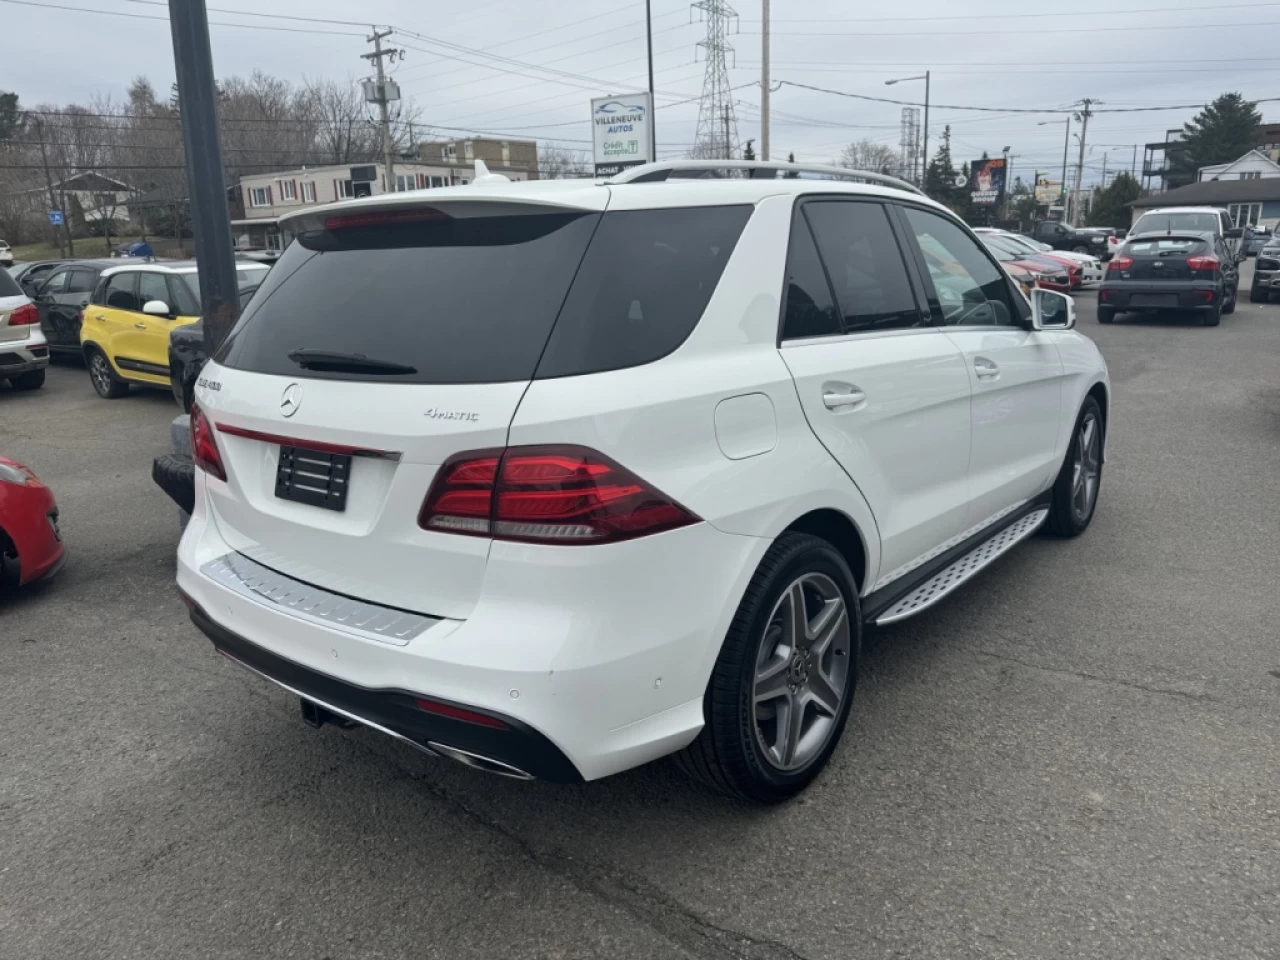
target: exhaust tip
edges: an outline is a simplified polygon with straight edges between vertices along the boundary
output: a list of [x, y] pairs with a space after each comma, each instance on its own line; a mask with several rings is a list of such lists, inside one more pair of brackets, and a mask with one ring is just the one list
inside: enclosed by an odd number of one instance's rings
[[442, 755], [477, 770], [514, 779], [529, 781], [536, 779], [532, 774], [504, 762], [428, 740], [428, 747]]

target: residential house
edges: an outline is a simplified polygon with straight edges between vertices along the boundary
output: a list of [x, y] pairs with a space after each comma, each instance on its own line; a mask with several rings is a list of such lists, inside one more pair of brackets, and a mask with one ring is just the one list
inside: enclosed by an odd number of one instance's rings
[[[114, 232], [130, 220], [129, 200], [136, 194], [134, 188], [127, 183], [97, 172], [85, 171], [53, 182], [53, 191], [64, 214], [74, 225], [74, 216], [78, 211], [86, 225], [111, 220]], [[46, 223], [50, 206], [48, 185], [41, 184], [19, 191], [16, 195], [30, 212], [34, 221]]]
[[421, 142], [418, 146], [418, 156], [421, 160], [434, 163], [438, 162], [465, 168], [474, 166], [474, 160], [482, 160], [492, 171], [511, 176], [510, 171], [517, 171], [526, 175], [519, 179], [538, 179], [538, 151], [536, 141], [524, 140], [476, 138], [453, 140]]
[[1273, 230], [1280, 222], [1280, 177], [1268, 177], [1206, 180], [1142, 198], [1130, 204], [1136, 216], [1152, 208], [1187, 206], [1208, 206], [1226, 209], [1237, 227], [1246, 225], [1263, 226]]
[[[356, 197], [387, 193], [385, 165], [380, 163], [324, 166], [242, 176], [238, 190], [244, 213], [231, 221], [233, 235], [238, 249], [280, 250], [283, 245], [279, 222], [283, 215], [305, 208]], [[474, 164], [431, 163], [408, 160], [396, 162], [394, 192], [436, 188], [469, 183], [474, 174]], [[499, 171], [512, 180], [531, 179], [525, 170], [510, 168]]]
[[1233, 162], [1207, 166], [1199, 168], [1197, 180], [1201, 182], [1215, 180], [1237, 180], [1258, 179], [1270, 177], [1280, 177], [1280, 165], [1255, 148]]

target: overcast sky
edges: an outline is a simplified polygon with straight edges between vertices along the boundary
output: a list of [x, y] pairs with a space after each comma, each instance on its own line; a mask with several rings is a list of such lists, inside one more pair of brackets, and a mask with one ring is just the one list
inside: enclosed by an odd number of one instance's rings
[[[954, 107], [1062, 108], [1086, 96], [1104, 101], [1101, 110], [1204, 102], [1229, 89], [1257, 99], [1280, 95], [1276, 40], [1280, 38], [1280, 1], [1232, 0], [1215, 6], [1186, 0], [1081, 0], [1053, 9], [1014, 0], [985, 0], [978, 15], [959, 16], [956, 0], [902, 0], [889, 4], [850, 0], [773, 0], [773, 79], [863, 95], [923, 100], [922, 81], [885, 87], [884, 80], [932, 71], [931, 155], [949, 123], [957, 162], [1012, 147], [1014, 174], [1061, 170], [1064, 127], [1056, 114], [977, 113]], [[391, 40], [408, 49], [394, 72], [405, 96], [417, 101], [425, 121], [447, 132], [496, 131], [582, 149], [589, 147], [588, 99], [646, 87], [643, 0], [474, 0], [465, 4], [367, 0], [354, 4], [340, 0], [209, 0], [214, 62], [219, 77], [262, 70], [297, 83], [305, 77], [364, 75], [365, 30], [355, 26], [249, 17], [214, 11], [241, 10], [346, 21], [362, 15], [403, 31]], [[133, 75], [147, 74], [159, 92], [167, 90], [174, 76], [170, 33], [165, 4], [138, 0], [0, 0], [0, 24], [7, 42], [0, 60], [0, 89], [16, 89], [23, 104], [85, 102], [95, 93], [122, 97]], [[869, 137], [897, 146], [901, 108], [784, 85], [773, 94], [772, 155], [829, 162], [849, 140]], [[697, 119], [700, 94], [705, 66], [697, 44], [707, 28], [682, 0], [652, 0], [660, 156], [683, 154], [693, 141]], [[1107, 153], [1108, 170], [1133, 164], [1132, 144], [1159, 140], [1195, 113], [1194, 109], [1099, 114], [1089, 124], [1086, 182], [1097, 179]], [[741, 140], [759, 137], [760, 3], [737, 5], [729, 70]], [[1261, 104], [1264, 117], [1280, 116], [1279, 105]]]

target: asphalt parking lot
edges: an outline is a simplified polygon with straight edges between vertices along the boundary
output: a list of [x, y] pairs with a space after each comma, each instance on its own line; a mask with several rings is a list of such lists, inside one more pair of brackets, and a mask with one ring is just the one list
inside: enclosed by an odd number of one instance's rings
[[1102, 345], [1114, 380], [1110, 449], [1097, 516], [1086, 536], [1068, 543], [1033, 538], [939, 608], [873, 636], [848, 731], [828, 771], [800, 801], [772, 810], [747, 809], [705, 794], [664, 763], [573, 789], [505, 781], [427, 758], [373, 733], [304, 727], [295, 700], [220, 659], [190, 624], [172, 586], [177, 515], [149, 476], [151, 457], [166, 451], [174, 400], [159, 391], [100, 401], [82, 369], [60, 363], [38, 393], [0, 389], [0, 451], [27, 462], [58, 494], [71, 561], [58, 578], [0, 608], [0, 958], [593, 958], [1126, 958], [1275, 958], [1280, 956], [1280, 423], [1280, 305], [1241, 305], [1218, 329], [1155, 319], [1097, 325], [1092, 293], [1077, 297], [1080, 328]]

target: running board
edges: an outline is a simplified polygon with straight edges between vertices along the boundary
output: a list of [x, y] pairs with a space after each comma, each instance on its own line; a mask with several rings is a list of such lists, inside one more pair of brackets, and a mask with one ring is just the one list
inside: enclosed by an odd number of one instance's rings
[[876, 618], [876, 625], [885, 625], [908, 618], [930, 607], [951, 593], [1020, 542], [1035, 533], [1045, 520], [1049, 512], [1048, 508], [1038, 508], [1000, 530], [893, 604]]

